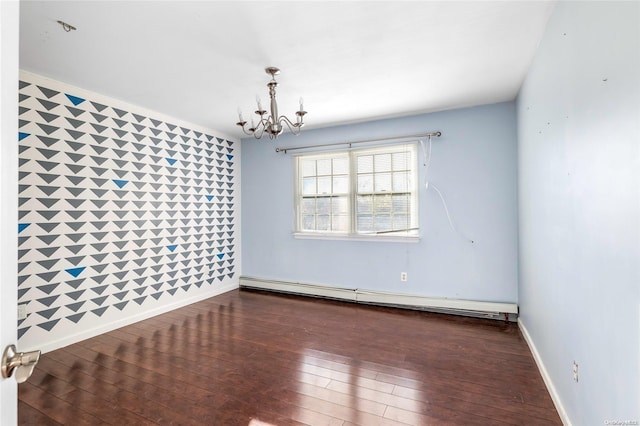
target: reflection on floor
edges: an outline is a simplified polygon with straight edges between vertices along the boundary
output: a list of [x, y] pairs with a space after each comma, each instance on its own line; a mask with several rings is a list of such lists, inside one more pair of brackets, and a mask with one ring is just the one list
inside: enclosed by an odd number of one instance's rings
[[19, 387], [19, 423], [23, 425], [88, 424], [144, 425], [151, 424], [271, 426], [276, 425], [420, 425], [443, 424], [477, 425], [496, 424], [562, 424], [516, 324], [490, 320], [483, 320], [241, 290], [237, 290], [110, 332], [44, 355], [30, 380]]

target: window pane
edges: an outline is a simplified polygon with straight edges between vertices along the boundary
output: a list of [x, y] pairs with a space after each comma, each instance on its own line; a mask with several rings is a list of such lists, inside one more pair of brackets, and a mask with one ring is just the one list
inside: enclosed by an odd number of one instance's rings
[[348, 212], [348, 197], [344, 196], [346, 197], [334, 197], [332, 200], [332, 213], [335, 214], [344, 214]]
[[391, 191], [391, 173], [384, 173], [380, 174], [375, 174], [375, 192], [387, 192]]
[[349, 230], [349, 216], [347, 215], [335, 215], [337, 216], [333, 216], [333, 230], [335, 231], [344, 232], [348, 232]]
[[315, 198], [304, 198], [302, 201], [302, 213], [305, 214], [314, 214], [315, 212]]
[[331, 173], [331, 159], [319, 159], [321, 160], [317, 160], [317, 172], [318, 176], [323, 175], [330, 175]]
[[348, 193], [349, 191], [349, 183], [348, 176], [334, 176], [333, 179], [333, 193]]
[[391, 171], [391, 154], [379, 154], [375, 155], [375, 167], [374, 171], [377, 172], [384, 172]]
[[394, 215], [393, 218], [393, 229], [396, 230], [406, 230], [410, 227], [408, 218], [409, 219], [407, 215], [397, 215], [399, 216]]
[[333, 174], [336, 175], [344, 174], [344, 175], [348, 174], [349, 165], [348, 158], [344, 157], [343, 158], [339, 158], [333, 159]]
[[375, 195], [374, 198], [374, 210], [375, 214], [385, 213], [386, 214], [391, 213], [392, 200], [391, 195]]
[[373, 156], [369, 155], [363, 155], [357, 157], [357, 173], [369, 173], [373, 172]]
[[374, 227], [375, 231], [386, 231], [391, 230], [391, 216], [389, 215], [376, 215], [375, 218], [374, 223]]
[[303, 178], [303, 188], [302, 193], [306, 195], [311, 194], [316, 194], [316, 178], [312, 177], [305, 177], [307, 178]]
[[373, 196], [369, 195], [364, 196], [360, 195], [358, 196], [357, 197], [357, 203], [356, 207], [357, 211], [358, 214], [362, 213], [366, 213], [371, 214], [373, 211]]
[[301, 165], [302, 173], [302, 177], [315, 176], [316, 172], [316, 161], [314, 160], [301, 160]]
[[408, 190], [408, 172], [394, 172], [393, 175], [393, 192], [403, 192]]
[[393, 170], [409, 170], [409, 159], [410, 153], [406, 152], [402, 152], [400, 153], [393, 153], [392, 158]]
[[365, 174], [363, 175], [359, 175], [358, 178], [358, 193], [369, 193], [373, 192], [373, 175], [369, 174]]
[[313, 215], [303, 215], [303, 216], [302, 224], [303, 230], [307, 230], [314, 231], [315, 229], [315, 216]]
[[409, 211], [409, 194], [403, 194], [401, 195], [393, 195], [392, 208], [395, 214], [401, 214]]
[[318, 194], [330, 194], [331, 192], [331, 177], [326, 176], [328, 177], [319, 177], [317, 178], [318, 186]]
[[373, 231], [373, 218], [371, 215], [365, 214], [358, 214], [357, 217], [357, 226], [356, 231], [359, 232], [369, 232]]
[[317, 230], [320, 231], [326, 231], [330, 230], [330, 216], [328, 215], [318, 215], [317, 218]]
[[331, 198], [327, 197], [320, 197], [316, 199], [317, 213], [320, 214], [329, 214], [331, 210]]

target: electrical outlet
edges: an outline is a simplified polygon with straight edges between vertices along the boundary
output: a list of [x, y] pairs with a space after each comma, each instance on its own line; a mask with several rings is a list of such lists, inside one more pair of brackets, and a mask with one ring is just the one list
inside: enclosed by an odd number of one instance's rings
[[573, 373], [573, 378], [575, 382], [578, 382], [579, 378], [578, 373], [578, 365], [575, 360], [574, 362], [573, 360], [573, 365], [572, 369]]
[[27, 318], [27, 304], [22, 304], [18, 305], [18, 320], [23, 320]]
[[407, 273], [405, 272], [401, 272], [400, 279], [402, 282], [406, 282], [408, 278], [407, 277]]

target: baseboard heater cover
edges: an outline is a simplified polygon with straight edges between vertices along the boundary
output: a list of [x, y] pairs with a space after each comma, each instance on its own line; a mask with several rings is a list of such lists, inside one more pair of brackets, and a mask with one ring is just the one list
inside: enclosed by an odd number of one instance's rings
[[240, 277], [240, 287], [245, 288], [265, 290], [349, 301], [358, 303], [407, 308], [461, 315], [486, 318], [515, 320], [518, 312], [518, 306], [514, 303], [475, 301], [471, 300], [440, 298], [357, 289], [343, 288], [295, 282], [280, 281], [250, 277]]

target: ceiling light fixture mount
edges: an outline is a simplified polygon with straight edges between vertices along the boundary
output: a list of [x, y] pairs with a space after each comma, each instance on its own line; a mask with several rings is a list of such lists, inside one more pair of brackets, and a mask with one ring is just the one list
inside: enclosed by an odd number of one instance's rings
[[57, 23], [61, 25], [63, 29], [67, 32], [69, 32], [73, 30], [77, 30], [75, 29], [77, 28], [67, 23], [60, 20], [58, 20]]
[[266, 67], [265, 72], [271, 76], [271, 80], [267, 85], [269, 90], [270, 102], [270, 115], [262, 107], [260, 98], [256, 95], [257, 107], [255, 113], [260, 117], [259, 122], [255, 124], [253, 118], [251, 120], [251, 127], [245, 128], [246, 122], [243, 118], [240, 108], [238, 110], [239, 120], [236, 124], [241, 127], [245, 134], [254, 136], [258, 140], [266, 133], [270, 139], [276, 139], [284, 130], [285, 124], [294, 135], [300, 134], [301, 129], [304, 125], [303, 118], [306, 113], [303, 107], [303, 99], [300, 97], [300, 107], [296, 113], [296, 121], [293, 122], [285, 116], [278, 116], [278, 108], [276, 100], [276, 88], [278, 84], [274, 77], [279, 74], [280, 70], [275, 67]]

